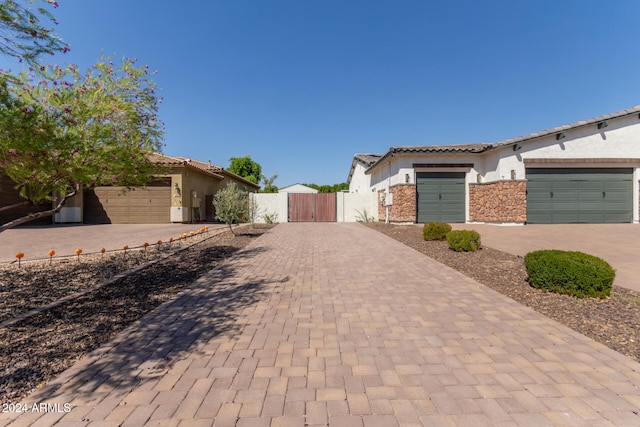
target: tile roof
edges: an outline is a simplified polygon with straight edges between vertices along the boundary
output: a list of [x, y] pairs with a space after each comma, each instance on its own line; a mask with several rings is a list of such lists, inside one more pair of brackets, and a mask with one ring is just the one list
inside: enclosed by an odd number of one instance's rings
[[640, 105], [639, 105], [616, 112], [564, 125], [514, 138], [509, 139], [493, 144], [493, 148], [498, 148], [546, 136], [582, 127], [599, 123], [604, 121], [618, 118], [634, 114], [640, 114]]
[[157, 164], [168, 166], [188, 166], [210, 175], [214, 176], [220, 179], [225, 178], [220, 174], [224, 169], [219, 166], [206, 163], [187, 158], [174, 156], [170, 156], [160, 153], [154, 153], [150, 158]]
[[376, 154], [355, 154], [354, 157], [356, 159], [362, 163], [366, 166], [369, 166], [374, 163], [379, 159], [383, 156], [382, 155]]
[[578, 128], [599, 123], [604, 121], [623, 117], [635, 114], [640, 114], [640, 105], [612, 113], [568, 124], [514, 138], [509, 139], [494, 143], [485, 143], [435, 146], [437, 145], [413, 146], [392, 146], [384, 155], [378, 156], [378, 159], [368, 165], [365, 173], [369, 173], [373, 169], [386, 158], [397, 153], [482, 153], [487, 151], [521, 143]]
[[486, 143], [485, 144], [480, 143], [476, 144], [443, 145], [437, 146], [433, 145], [425, 146], [394, 146], [390, 148], [389, 153], [428, 153], [432, 152], [443, 153], [480, 153], [491, 149], [494, 145]]

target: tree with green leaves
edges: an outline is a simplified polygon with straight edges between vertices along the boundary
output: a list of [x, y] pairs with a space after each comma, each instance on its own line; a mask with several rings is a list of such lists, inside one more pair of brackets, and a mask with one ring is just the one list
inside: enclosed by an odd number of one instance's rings
[[[54, 33], [53, 29], [46, 24], [46, 20], [51, 24], [58, 24], [50, 10], [42, 6], [31, 8], [12, 0], [0, 0], [0, 53], [7, 56], [23, 61], [32, 66], [36, 65], [39, 57], [43, 54], [52, 55], [57, 52], [65, 52], [69, 50], [68, 45]], [[30, 4], [45, 3], [54, 8], [59, 7], [56, 0], [29, 0]]]
[[235, 237], [236, 234], [231, 225], [245, 222], [250, 215], [251, 206], [248, 192], [241, 190], [233, 181], [215, 194], [213, 198], [213, 206], [214, 204], [217, 219], [228, 225], [230, 230]]
[[262, 193], [278, 193], [278, 187], [274, 185], [274, 182], [278, 175], [274, 174], [269, 178], [263, 177], [262, 182], [263, 180], [263, 189], [259, 191]]
[[124, 59], [119, 67], [103, 58], [83, 75], [76, 66], [40, 66], [38, 74], [23, 72], [17, 76], [0, 73], [0, 175], [6, 175], [14, 182], [19, 193], [25, 200], [23, 204], [34, 205], [55, 199], [56, 204], [53, 209], [28, 215], [0, 226], [0, 232], [31, 220], [59, 212], [66, 201], [80, 190], [102, 185], [117, 185], [131, 188], [149, 182], [158, 171], [150, 156], [161, 149], [164, 127], [157, 114], [159, 100], [147, 66], [137, 66], [135, 60]]
[[340, 192], [344, 190], [349, 190], [349, 183], [342, 183], [331, 185], [318, 185], [313, 183], [311, 184], [302, 184], [315, 189], [320, 193], [329, 193]]
[[230, 165], [227, 170], [252, 182], [257, 185], [263, 178], [261, 165], [250, 158], [250, 154], [243, 157], [234, 157], [230, 158]]

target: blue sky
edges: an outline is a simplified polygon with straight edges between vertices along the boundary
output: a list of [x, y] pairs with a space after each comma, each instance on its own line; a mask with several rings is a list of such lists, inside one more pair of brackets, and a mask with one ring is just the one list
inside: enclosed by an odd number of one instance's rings
[[640, 2], [633, 0], [594, 1], [590, 0], [347, 1], [275, 0], [234, 1], [192, 0], [59, 0], [57, 33], [71, 45], [71, 52], [46, 60], [59, 63], [74, 63], [85, 69], [97, 61], [102, 52], [120, 57], [134, 57], [157, 72], [155, 79], [162, 91], [160, 115], [167, 128], [165, 154], [190, 157], [228, 167], [230, 158], [248, 155], [262, 165], [264, 175], [278, 174], [277, 186], [299, 183], [335, 184], [346, 180], [354, 153], [384, 153], [392, 145], [439, 145], [498, 141], [639, 105], [640, 64]]

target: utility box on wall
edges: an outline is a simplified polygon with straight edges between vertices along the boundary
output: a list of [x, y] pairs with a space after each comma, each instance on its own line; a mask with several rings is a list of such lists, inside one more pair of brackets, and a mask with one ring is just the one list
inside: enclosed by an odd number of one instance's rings
[[181, 223], [190, 221], [189, 214], [190, 209], [189, 208], [177, 207], [171, 207], [171, 214], [170, 216], [171, 222], [177, 222]]

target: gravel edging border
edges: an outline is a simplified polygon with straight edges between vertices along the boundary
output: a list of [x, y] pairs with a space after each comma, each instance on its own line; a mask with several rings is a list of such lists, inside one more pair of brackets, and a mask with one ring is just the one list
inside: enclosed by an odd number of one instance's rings
[[[205, 238], [183, 246], [161, 255], [159, 257], [128, 270], [117, 274], [105, 281], [101, 282], [77, 292], [70, 294], [51, 302], [6, 320], [0, 323], [0, 328], [4, 328], [12, 326], [33, 316], [47, 311], [51, 309], [100, 289], [128, 276], [132, 275], [146, 268], [199, 244], [228, 231], [226, 227], [214, 231]], [[233, 227], [236, 229], [241, 228], [244, 224]]]

